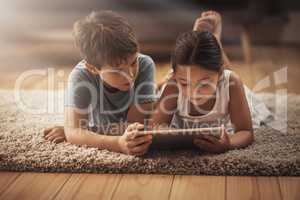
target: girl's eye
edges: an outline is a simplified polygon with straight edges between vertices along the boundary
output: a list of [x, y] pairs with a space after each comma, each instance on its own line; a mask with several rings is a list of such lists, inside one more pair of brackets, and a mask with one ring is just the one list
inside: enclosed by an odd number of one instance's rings
[[188, 85], [185, 83], [181, 83], [182, 88], [183, 87], [186, 87]]
[[200, 83], [198, 86], [198, 87], [203, 88], [204, 88], [210, 85], [208, 84], [210, 83]]

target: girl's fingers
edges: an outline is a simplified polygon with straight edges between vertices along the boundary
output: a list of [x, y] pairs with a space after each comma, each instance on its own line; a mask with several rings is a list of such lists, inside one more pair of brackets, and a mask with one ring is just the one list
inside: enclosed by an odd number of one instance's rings
[[210, 10], [208, 11], [202, 12], [201, 16], [205, 17], [204, 16], [214, 15], [218, 15], [218, 13], [214, 11]]
[[214, 149], [213, 143], [212, 145], [211, 143], [201, 139], [195, 139], [194, 141], [194, 145], [195, 144], [202, 149], [207, 150], [205, 151], [209, 151], [213, 149]]
[[212, 143], [212, 144], [216, 144], [219, 143], [219, 140], [217, 139], [213, 136], [207, 135], [203, 135], [202, 139], [204, 139]]
[[224, 128], [222, 131], [221, 139], [226, 142], [229, 142], [229, 135], [228, 135], [226, 130]]

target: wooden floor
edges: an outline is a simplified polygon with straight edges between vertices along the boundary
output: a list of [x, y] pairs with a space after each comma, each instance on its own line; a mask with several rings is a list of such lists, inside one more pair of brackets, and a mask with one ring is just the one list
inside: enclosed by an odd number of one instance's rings
[[98, 199], [151, 199], [179, 199], [204, 199], [221, 200], [225, 199], [236, 200], [256, 199], [271, 200], [300, 200], [300, 179], [296, 177], [262, 177], [198, 176], [143, 175], [111, 174], [78, 174], [56, 173], [26, 173], [0, 172], [0, 199]]
[[[251, 199], [274, 200], [280, 199], [289, 200], [300, 200], [300, 177], [242, 177], [220, 176], [181, 176], [177, 175], [173, 176], [169, 175], [113, 174], [80, 174], [58, 173], [36, 173], [0, 172], [0, 199], [110, 199], [207, 199], [211, 199], [216, 200], [220, 199], [241, 200]], [[287, 65], [288, 65], [288, 80], [287, 87], [290, 92], [300, 93], [300, 88], [298, 87], [300, 70], [299, 65], [299, 50], [279, 49], [271, 49], [271, 52], [264, 49], [260, 49], [255, 52], [258, 59], [251, 65], [235, 62], [233, 68], [239, 73], [246, 84], [252, 88], [254, 87], [256, 82], [266, 76], [271, 76], [271, 73]], [[5, 73], [0, 71], [0, 87], [6, 89], [13, 89], [15, 80], [25, 69], [16, 68], [18, 69], [5, 69]], [[43, 89], [47, 88], [47, 79], [44, 77], [39, 77], [25, 81], [21, 88], [32, 89]], [[70, 68], [61, 68], [58, 70], [65, 70], [65, 77], [56, 77], [56, 83], [66, 78]], [[158, 74], [158, 79], [167, 71], [167, 67], [162, 67], [162, 73]], [[273, 87], [272, 90], [277, 89]]]

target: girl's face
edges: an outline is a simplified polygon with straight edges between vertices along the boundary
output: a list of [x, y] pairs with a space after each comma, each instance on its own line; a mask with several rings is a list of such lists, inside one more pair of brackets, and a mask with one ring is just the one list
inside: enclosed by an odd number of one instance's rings
[[129, 56], [126, 62], [123, 63], [118, 66], [105, 66], [101, 67], [101, 69], [94, 68], [97, 74], [98, 73], [99, 74], [102, 80], [103, 81], [108, 85], [119, 90], [124, 91], [128, 91], [133, 85], [138, 72], [138, 53]]
[[204, 69], [204, 68], [194, 65], [182, 66], [184, 65], [178, 65], [175, 72], [175, 78], [182, 95], [186, 97], [191, 103], [195, 105], [199, 105], [203, 104], [210, 99], [215, 97], [216, 88], [219, 77], [219, 73], [214, 71]]

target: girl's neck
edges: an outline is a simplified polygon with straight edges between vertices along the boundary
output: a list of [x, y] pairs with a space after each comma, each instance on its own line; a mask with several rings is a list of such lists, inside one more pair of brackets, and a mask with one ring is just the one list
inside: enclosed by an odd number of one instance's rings
[[195, 116], [201, 116], [206, 114], [211, 111], [214, 107], [216, 100], [216, 98], [211, 98], [208, 100], [203, 104], [199, 105], [195, 105], [190, 102], [188, 102], [189, 104], [188, 109], [189, 107], [188, 113], [190, 114], [188, 115]]

